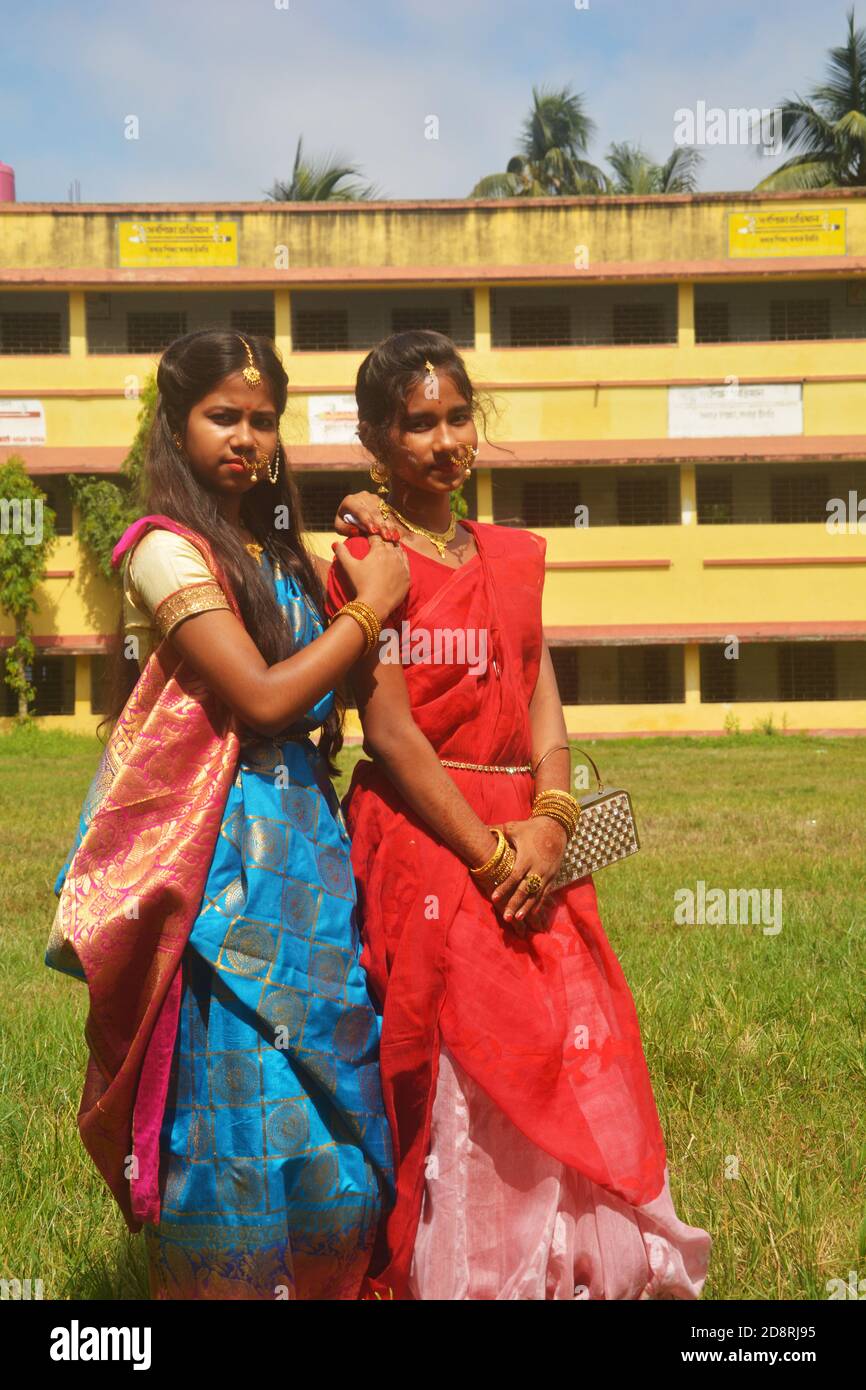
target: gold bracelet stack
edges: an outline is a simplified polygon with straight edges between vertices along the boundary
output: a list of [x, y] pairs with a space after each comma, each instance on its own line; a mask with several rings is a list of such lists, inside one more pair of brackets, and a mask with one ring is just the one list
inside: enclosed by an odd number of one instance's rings
[[350, 615], [356, 620], [364, 632], [367, 640], [365, 654], [370, 651], [377, 641], [381, 630], [381, 624], [377, 615], [371, 606], [360, 600], [355, 599], [346, 603], [336, 612], [331, 620], [332, 624], [341, 615]]
[[574, 835], [582, 808], [576, 798], [566, 791], [554, 789], [536, 793], [532, 803], [531, 817], [546, 816], [558, 822], [565, 829], [569, 842]]
[[494, 830], [493, 834], [497, 837], [497, 846], [493, 854], [488, 861], [478, 867], [470, 867], [470, 873], [476, 880], [480, 880], [484, 886], [495, 887], [509, 877], [513, 870], [516, 860], [516, 853], [501, 830]]

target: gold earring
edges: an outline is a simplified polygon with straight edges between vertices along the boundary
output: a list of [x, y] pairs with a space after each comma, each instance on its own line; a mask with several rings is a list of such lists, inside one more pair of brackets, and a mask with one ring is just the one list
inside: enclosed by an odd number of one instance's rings
[[371, 479], [378, 484], [377, 491], [381, 497], [387, 497], [388, 493], [388, 489], [387, 484], [389, 476], [387, 471], [377, 458], [369, 470]]
[[178, 434], [174, 433], [172, 437], [177, 448], [180, 453], [183, 454], [183, 444], [182, 440]]

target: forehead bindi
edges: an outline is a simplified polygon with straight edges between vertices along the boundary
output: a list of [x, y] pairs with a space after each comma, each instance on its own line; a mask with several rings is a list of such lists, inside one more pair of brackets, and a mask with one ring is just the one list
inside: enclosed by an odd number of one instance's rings
[[227, 377], [199, 403], [201, 409], [206, 410], [217, 408], [223, 408], [244, 413], [266, 413], [275, 414], [275, 408], [270, 390], [264, 379], [259, 385], [251, 389], [239, 371]]
[[468, 403], [447, 373], [437, 369], [436, 374], [438, 381], [438, 399], [434, 396], [428, 397], [425, 393], [426, 377], [411, 389], [405, 399], [405, 414], [410, 415], [442, 414], [456, 407], [467, 407]]

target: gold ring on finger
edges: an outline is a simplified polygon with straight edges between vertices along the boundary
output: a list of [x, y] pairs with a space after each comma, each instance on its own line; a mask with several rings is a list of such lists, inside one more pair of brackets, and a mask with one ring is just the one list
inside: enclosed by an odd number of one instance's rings
[[543, 880], [539, 874], [532, 872], [524, 877], [522, 883], [528, 896], [535, 896], [540, 892], [543, 886]]

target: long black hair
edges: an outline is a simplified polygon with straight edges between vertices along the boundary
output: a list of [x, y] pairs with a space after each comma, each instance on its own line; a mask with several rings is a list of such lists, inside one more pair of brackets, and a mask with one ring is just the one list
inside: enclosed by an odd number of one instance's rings
[[[267, 337], [208, 327], [176, 338], [162, 353], [157, 372], [158, 402], [147, 442], [142, 490], [143, 513], [163, 514], [205, 537], [226, 575], [239, 604], [244, 625], [269, 666], [290, 657], [294, 649], [293, 637], [279, 608], [267, 573], [246, 550], [239, 532], [220, 513], [215, 495], [200, 485], [172, 436], [183, 436], [189, 411], [225, 378], [249, 365], [243, 339], [249, 344], [255, 362], [270, 388], [278, 423], [286, 407], [288, 378], [274, 343]], [[321, 615], [324, 611], [324, 589], [311, 551], [307, 548], [299, 494], [281, 442], [279, 472], [275, 486], [265, 476], [241, 499], [240, 516], [247, 529], [300, 585]], [[138, 663], [124, 655], [122, 610], [117, 645], [109, 680], [109, 712], [98, 728], [113, 728], [139, 677]], [[334, 710], [322, 726], [319, 747], [333, 774], [337, 771], [332, 761], [342, 745], [344, 698], [338, 691]]]

